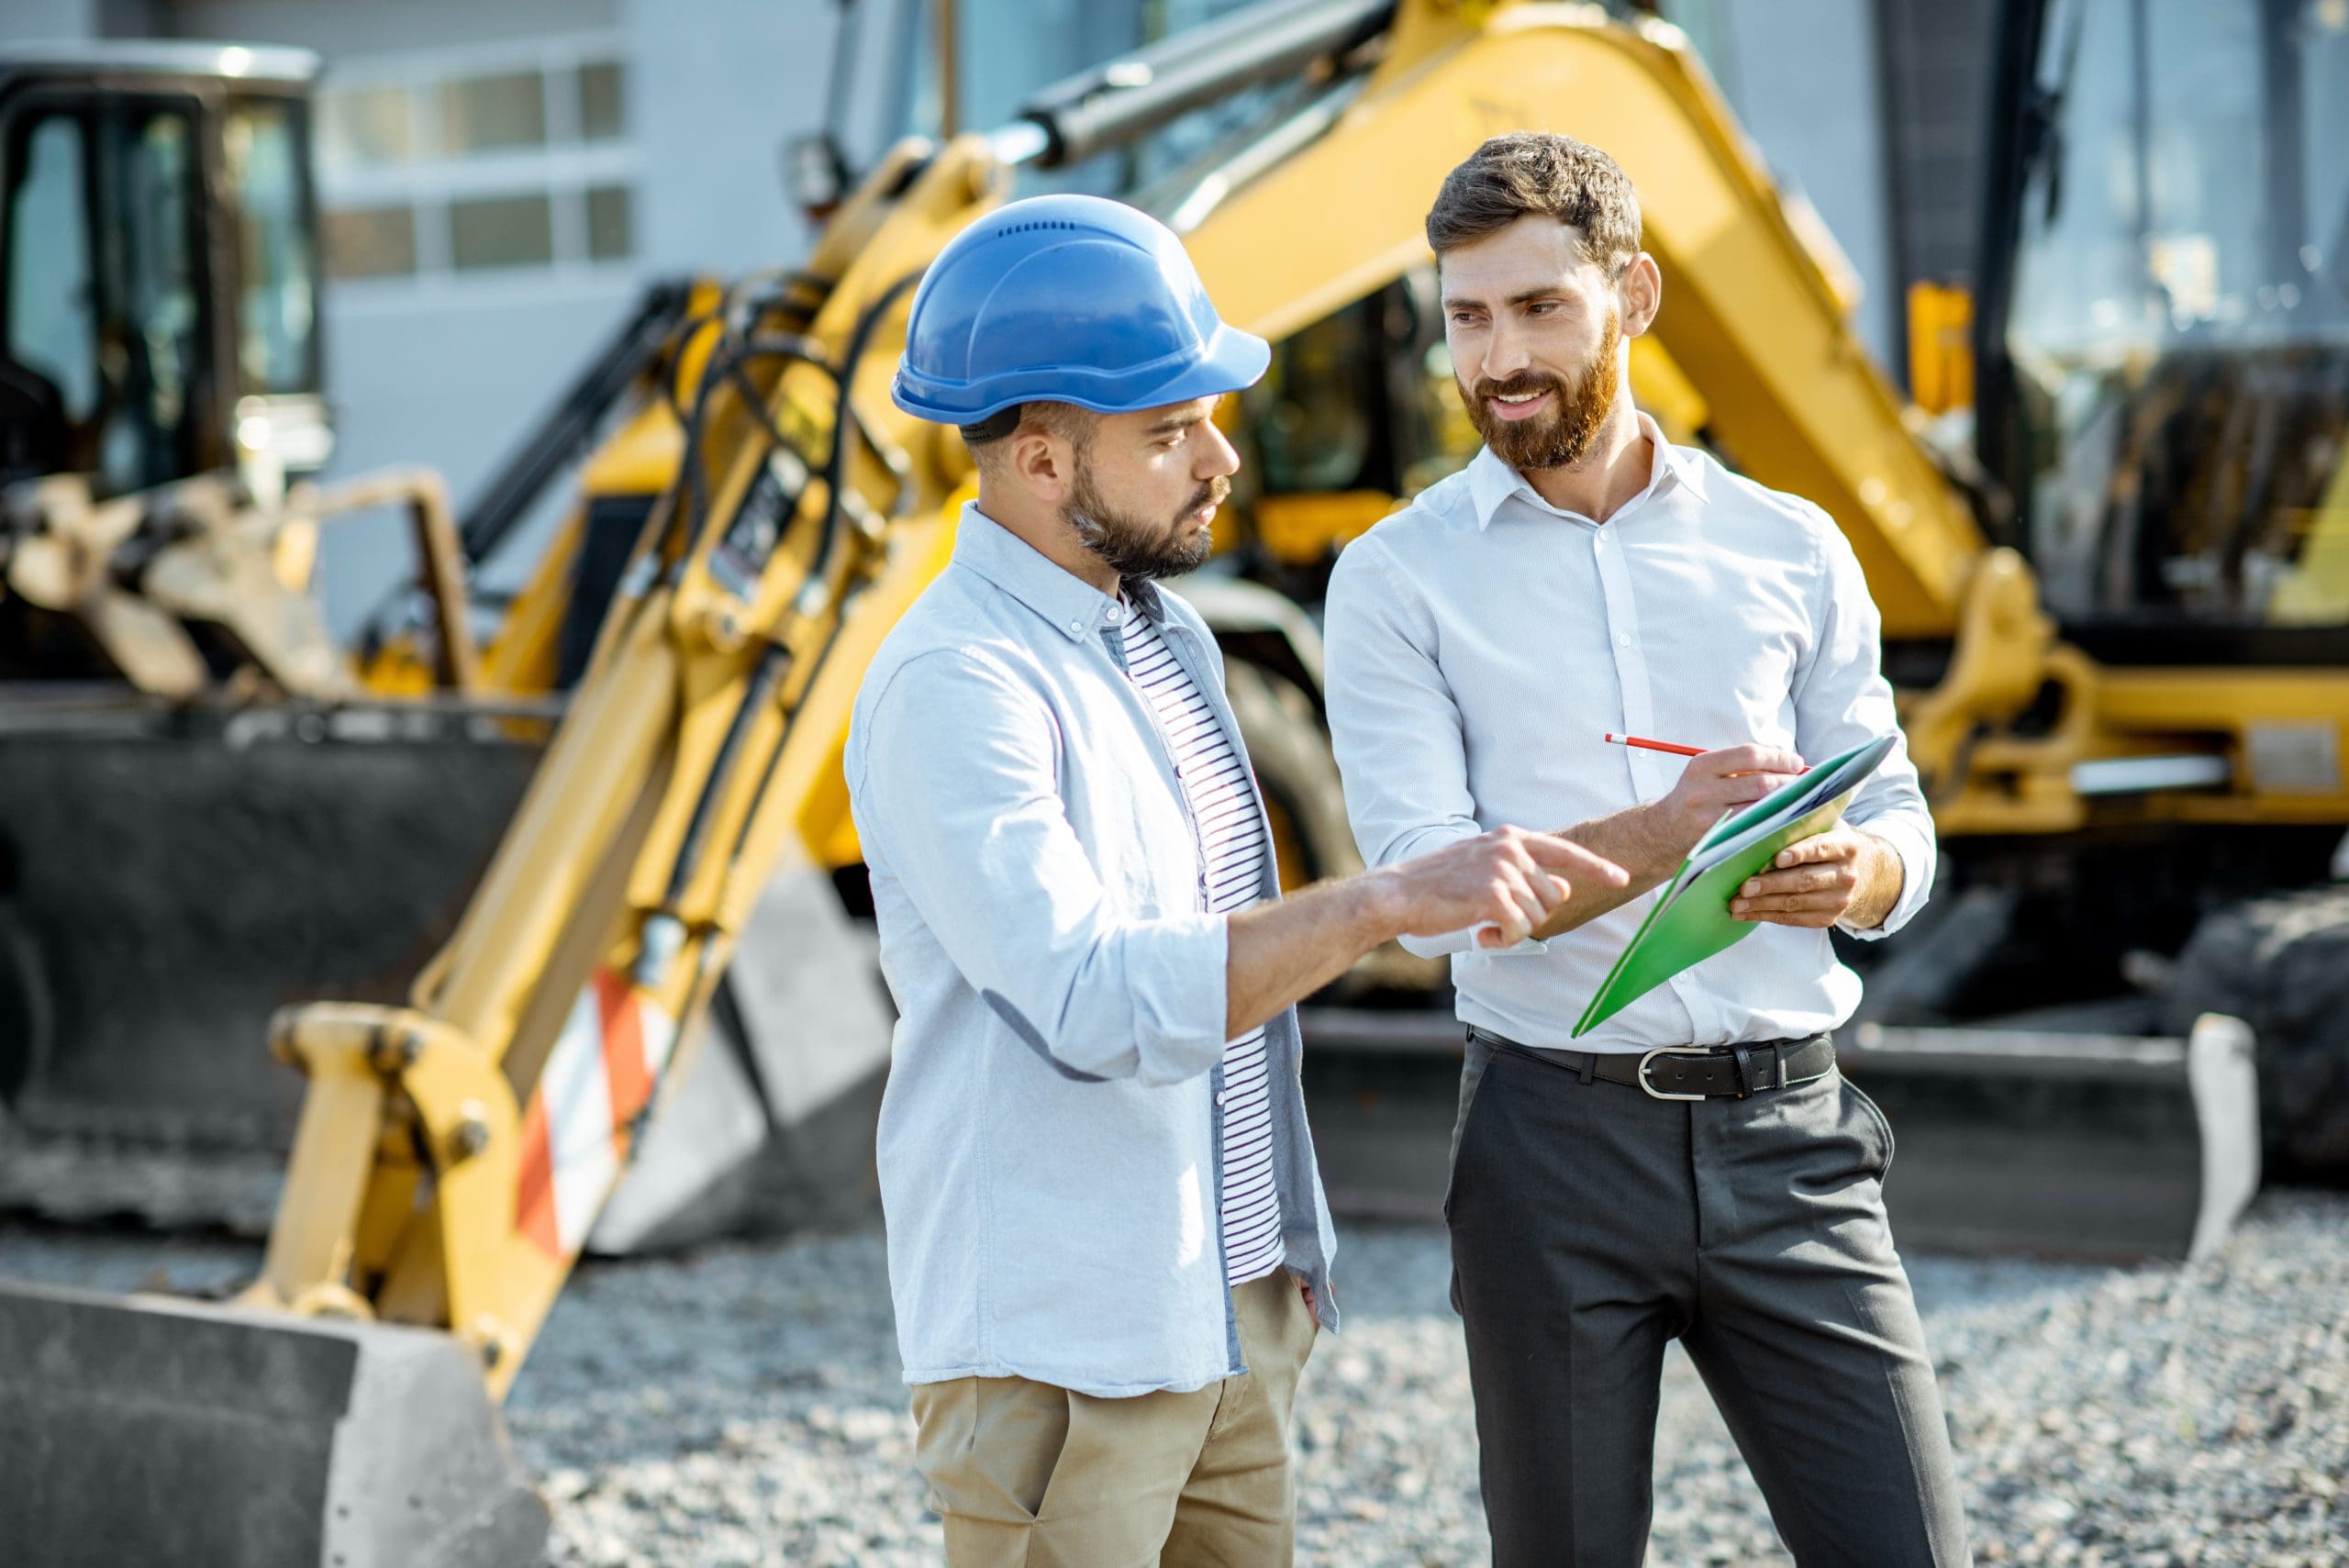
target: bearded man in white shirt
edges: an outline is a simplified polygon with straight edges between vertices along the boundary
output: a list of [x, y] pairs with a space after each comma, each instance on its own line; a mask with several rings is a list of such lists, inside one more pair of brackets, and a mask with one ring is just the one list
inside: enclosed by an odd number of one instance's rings
[[[1632, 402], [1629, 349], [1664, 303], [1631, 183], [1603, 151], [1557, 135], [1497, 137], [1450, 174], [1428, 218], [1456, 380], [1486, 450], [1343, 551], [1328, 595], [1328, 706], [1353, 824], [1366, 859], [1382, 865], [1509, 823], [1549, 825], [1632, 873], [1627, 888], [1580, 885], [1522, 951], [1495, 953], [1465, 934], [1406, 945], [1450, 952], [1468, 1044], [1447, 1212], [1469, 1357], [1496, 1564], [1639, 1568], [1646, 1550], [1661, 1360], [1675, 1338], [1696, 1361], [1802, 1568], [1947, 1568], [1969, 1560], [1938, 1390], [1880, 1195], [1892, 1140], [1880, 1113], [1836, 1073], [1830, 1031], [1851, 1016], [1861, 984], [1831, 951], [1830, 926], [1869, 939], [1898, 928], [1924, 901], [1935, 862], [1932, 828], [1904, 748], [1897, 747], [1832, 830], [1785, 851], [1731, 906], [1760, 929], [1573, 1040], [1571, 1028], [1660, 885], [1725, 809], [1764, 795], [1804, 766], [1897, 727], [1891, 691], [1879, 672], [1878, 617], [1851, 547], [1820, 507], [1736, 476], [1699, 450], [1673, 447]], [[1604, 743], [1610, 730], [1719, 747], [1690, 761]]]

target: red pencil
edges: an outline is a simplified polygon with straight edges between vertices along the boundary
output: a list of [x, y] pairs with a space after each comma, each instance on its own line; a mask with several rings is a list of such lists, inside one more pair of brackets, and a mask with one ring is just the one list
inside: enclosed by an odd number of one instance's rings
[[1604, 734], [1603, 740], [1607, 742], [1686, 756], [1693, 757], [1704, 754], [1703, 749], [1634, 736], [1610, 733]]
[[[1704, 749], [1634, 736], [1609, 733], [1603, 734], [1603, 741], [1694, 758], [1705, 754]], [[1811, 770], [1807, 767], [1802, 772], [1807, 773]]]

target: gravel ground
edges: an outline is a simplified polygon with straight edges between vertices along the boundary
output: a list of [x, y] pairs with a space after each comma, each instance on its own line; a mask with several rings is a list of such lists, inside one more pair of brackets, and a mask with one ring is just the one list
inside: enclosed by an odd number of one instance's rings
[[[2224, 1254], [2203, 1266], [2122, 1269], [1918, 1257], [1910, 1264], [1945, 1393], [1979, 1561], [1991, 1564], [2328, 1568], [2349, 1558], [2349, 1195], [2281, 1192], [2264, 1196]], [[718, 1248], [688, 1259], [593, 1265], [581, 1272], [551, 1317], [507, 1411], [520, 1458], [552, 1506], [558, 1563], [599, 1565], [929, 1564], [939, 1561], [938, 1527], [910, 1471], [910, 1425], [896, 1365], [877, 1233], [777, 1245]], [[1338, 1276], [1349, 1329], [1318, 1349], [1301, 1392], [1301, 1562], [1369, 1568], [1469, 1564], [1484, 1559], [1466, 1380], [1440, 1229], [1396, 1228], [1351, 1230]], [[1691, 1368], [1675, 1353], [1660, 1422], [1654, 1565], [1787, 1563], [1761, 1503]], [[217, 1289], [250, 1271], [259, 1254], [249, 1242], [0, 1226], [0, 1274], [111, 1289]]]

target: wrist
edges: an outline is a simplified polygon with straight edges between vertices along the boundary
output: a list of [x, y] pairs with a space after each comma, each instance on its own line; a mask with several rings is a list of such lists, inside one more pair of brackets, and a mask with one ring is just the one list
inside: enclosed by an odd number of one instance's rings
[[1410, 925], [1410, 898], [1398, 866], [1386, 866], [1365, 871], [1343, 884], [1352, 896], [1351, 923], [1365, 951], [1402, 936]]
[[1872, 930], [1881, 926], [1898, 900], [1905, 883], [1905, 864], [1890, 844], [1874, 835], [1854, 830], [1859, 842], [1858, 890], [1845, 916], [1845, 924], [1853, 930]]
[[1667, 795], [1647, 806], [1647, 839], [1648, 863], [1638, 870], [1660, 878], [1673, 873], [1711, 826], [1713, 817], [1699, 818], [1697, 814]]

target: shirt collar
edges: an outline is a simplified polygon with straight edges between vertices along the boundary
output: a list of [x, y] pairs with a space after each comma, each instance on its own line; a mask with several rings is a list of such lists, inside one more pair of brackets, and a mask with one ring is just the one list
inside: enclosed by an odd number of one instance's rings
[[[1072, 641], [1082, 641], [1102, 626], [1121, 623], [1124, 612], [1118, 599], [1105, 594], [1047, 558], [1024, 540], [980, 511], [974, 502], [963, 504], [952, 555], [953, 562], [969, 568], [1030, 608]], [[1154, 625], [1163, 621], [1165, 609], [1154, 584], [1130, 578], [1123, 584], [1124, 596]]]
[[[1557, 517], [1581, 517], [1552, 506], [1539, 495], [1526, 479], [1486, 447], [1481, 449], [1467, 469], [1469, 492], [1480, 530], [1488, 528], [1503, 501], [1519, 495], [1534, 506]], [[1698, 501], [1706, 499], [1701, 453], [1669, 443], [1652, 416], [1642, 411], [1637, 416], [1641, 428], [1652, 443], [1652, 466], [1649, 485], [1616, 514], [1619, 518], [1642, 499], [1656, 494], [1667, 481], [1687, 487]]]

